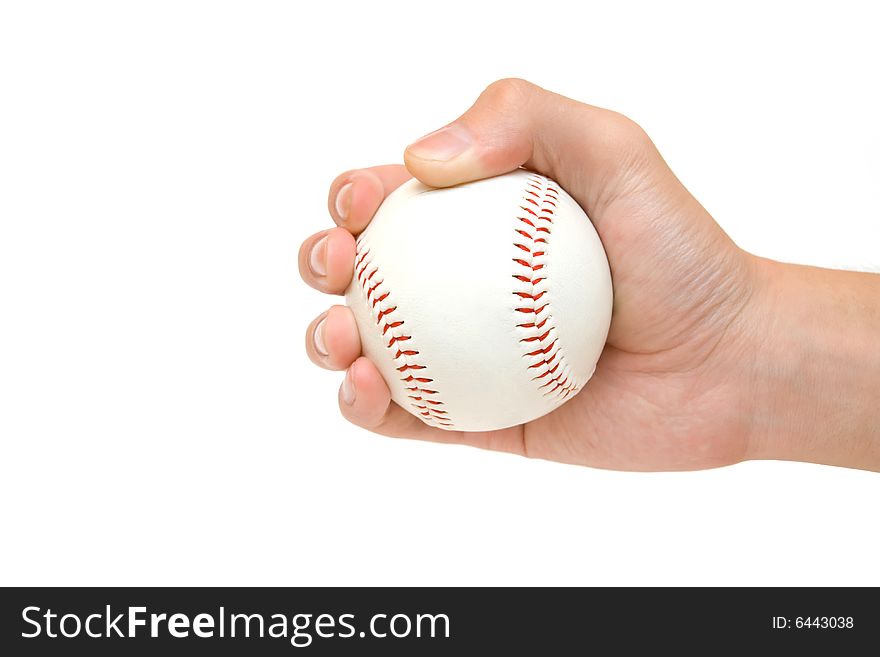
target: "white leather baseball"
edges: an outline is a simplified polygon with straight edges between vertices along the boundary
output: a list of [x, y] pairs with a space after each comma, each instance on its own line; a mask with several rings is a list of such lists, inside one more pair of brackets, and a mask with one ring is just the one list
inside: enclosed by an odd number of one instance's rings
[[577, 393], [591, 377], [607, 338], [612, 308], [612, 283], [607, 260], [597, 233], [583, 210], [556, 182], [532, 172], [518, 170], [509, 174], [439, 190], [411, 180], [389, 195], [357, 242], [354, 277], [345, 297], [357, 321], [364, 355], [374, 362], [389, 386], [394, 401], [430, 426], [468, 431], [495, 430], [529, 421], [550, 412]]

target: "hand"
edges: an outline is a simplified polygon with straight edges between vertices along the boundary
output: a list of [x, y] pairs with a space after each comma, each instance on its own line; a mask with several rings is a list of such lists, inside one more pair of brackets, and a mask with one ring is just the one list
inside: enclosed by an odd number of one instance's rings
[[360, 342], [354, 318], [345, 306], [334, 306], [309, 325], [305, 345], [312, 360], [323, 368], [348, 370], [338, 396], [342, 415], [357, 425], [384, 435], [466, 444], [547, 459], [606, 468], [634, 470], [683, 470], [727, 465], [757, 455], [755, 444], [760, 443], [762, 457], [788, 458], [767, 450], [764, 432], [757, 438], [756, 420], [765, 418], [764, 359], [766, 338], [758, 331], [770, 314], [766, 262], [739, 249], [676, 178], [642, 129], [622, 115], [555, 95], [521, 80], [504, 80], [491, 85], [461, 118], [411, 145], [405, 152], [406, 167], [393, 165], [348, 171], [331, 184], [329, 208], [337, 227], [308, 238], [301, 247], [299, 261], [304, 281], [321, 291], [340, 295], [351, 281], [355, 235], [363, 230], [384, 198], [413, 174], [428, 185], [447, 186], [508, 172], [521, 165], [553, 177], [579, 202], [593, 221], [607, 252], [614, 284], [614, 307], [608, 342], [591, 380], [577, 396], [550, 414], [527, 424], [493, 432], [449, 432], [429, 427], [390, 401], [390, 392], [374, 365], [360, 354]]

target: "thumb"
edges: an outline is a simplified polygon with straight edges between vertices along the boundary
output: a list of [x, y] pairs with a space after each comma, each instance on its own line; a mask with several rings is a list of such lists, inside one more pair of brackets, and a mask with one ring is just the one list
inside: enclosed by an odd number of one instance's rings
[[669, 169], [645, 132], [634, 122], [618, 113], [578, 102], [550, 92], [523, 80], [505, 79], [491, 84], [462, 116], [450, 124], [421, 138], [406, 149], [404, 159], [410, 173], [428, 185], [442, 187], [501, 174], [525, 166], [554, 178], [590, 212], [595, 223], [601, 221], [602, 209], [613, 200], [649, 186], [653, 194], [666, 192], [679, 198], [684, 189]]

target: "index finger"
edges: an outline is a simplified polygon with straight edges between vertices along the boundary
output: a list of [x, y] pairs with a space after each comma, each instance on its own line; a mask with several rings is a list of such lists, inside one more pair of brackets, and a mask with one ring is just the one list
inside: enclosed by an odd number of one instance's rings
[[337, 225], [346, 229], [355, 235], [364, 230], [381, 204], [388, 195], [412, 177], [403, 165], [395, 164], [351, 170], [340, 175], [331, 184], [328, 197], [328, 207], [331, 216]]

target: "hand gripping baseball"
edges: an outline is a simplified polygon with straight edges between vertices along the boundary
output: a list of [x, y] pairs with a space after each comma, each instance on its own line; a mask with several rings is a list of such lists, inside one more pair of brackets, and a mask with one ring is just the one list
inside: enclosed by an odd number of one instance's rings
[[724, 465], [755, 456], [754, 418], [760, 414], [754, 380], [767, 306], [762, 261], [738, 248], [677, 179], [642, 129], [622, 115], [555, 95], [519, 79], [494, 82], [461, 118], [413, 143], [405, 152], [406, 166], [390, 165], [345, 172], [330, 185], [329, 208], [337, 227], [306, 239], [299, 255], [301, 275], [311, 286], [329, 294], [342, 294], [352, 282], [357, 238], [385, 198], [412, 176], [434, 187], [445, 187], [510, 172], [521, 166], [557, 181], [589, 215], [604, 245], [613, 280], [614, 302], [607, 342], [591, 380], [564, 405], [532, 422], [495, 431], [463, 432], [426, 424], [396, 404], [376, 365], [363, 356], [356, 320], [346, 306], [333, 306], [310, 324], [305, 345], [313, 362], [328, 369], [347, 370], [339, 395], [340, 410], [351, 422], [384, 435], [466, 444], [547, 459], [615, 469], [646, 470], [694, 469]]
[[600, 239], [580, 206], [559, 184], [535, 172], [520, 170], [447, 188], [428, 187], [414, 178], [387, 197], [367, 228], [357, 237], [353, 280], [345, 299], [357, 322], [363, 353], [379, 370], [390, 389], [393, 401], [423, 422], [452, 431], [492, 431], [528, 423], [552, 411], [577, 394], [591, 377], [605, 344], [612, 311], [611, 277]]

